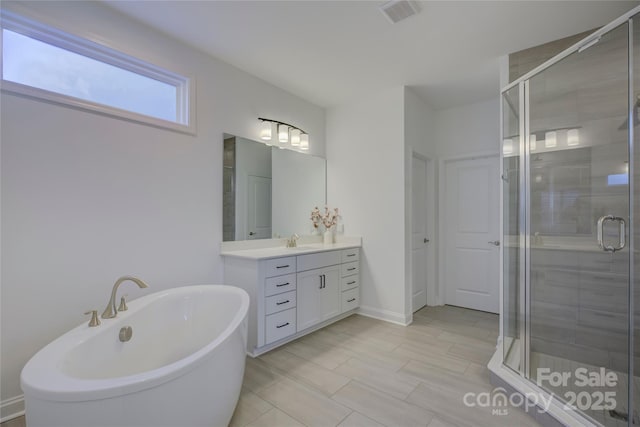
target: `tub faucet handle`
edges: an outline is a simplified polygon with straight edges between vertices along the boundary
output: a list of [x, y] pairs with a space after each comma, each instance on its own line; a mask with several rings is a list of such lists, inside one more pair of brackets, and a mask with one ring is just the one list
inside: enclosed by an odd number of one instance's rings
[[126, 298], [128, 295], [127, 296], [126, 294], [121, 297], [120, 304], [118, 308], [118, 311], [127, 311], [128, 309], [126, 302]]
[[98, 310], [91, 310], [86, 312], [83, 314], [87, 315], [91, 314], [91, 318], [88, 325], [90, 327], [94, 327], [99, 326], [101, 322], [100, 321], [98, 317]]

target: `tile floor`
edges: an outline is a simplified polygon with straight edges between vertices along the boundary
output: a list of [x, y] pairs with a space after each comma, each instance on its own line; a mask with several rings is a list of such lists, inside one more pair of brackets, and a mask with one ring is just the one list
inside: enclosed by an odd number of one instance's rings
[[[414, 314], [414, 321], [408, 328], [357, 315], [352, 316], [254, 359], [248, 357], [242, 393], [230, 427], [338, 426], [342, 427], [415, 426], [441, 427], [452, 426], [537, 426], [536, 421], [517, 408], [509, 408], [506, 416], [492, 415], [490, 408], [471, 408], [464, 405], [463, 396], [468, 392], [487, 392], [492, 390], [486, 365], [493, 353], [498, 333], [498, 315], [447, 306], [425, 308]], [[1, 427], [22, 427], [25, 419], [19, 418], [12, 423], [3, 423]]]

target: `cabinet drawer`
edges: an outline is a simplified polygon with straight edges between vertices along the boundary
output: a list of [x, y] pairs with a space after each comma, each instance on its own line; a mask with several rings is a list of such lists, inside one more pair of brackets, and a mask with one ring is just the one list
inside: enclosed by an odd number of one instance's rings
[[341, 312], [343, 313], [358, 307], [359, 305], [359, 287], [342, 292], [341, 308]]
[[292, 307], [291, 309], [266, 316], [266, 344], [272, 343], [295, 333], [296, 331], [296, 309]]
[[341, 278], [341, 291], [345, 291], [359, 286], [359, 278], [358, 274], [353, 276], [349, 276]]
[[321, 268], [338, 264], [341, 262], [341, 251], [337, 250], [331, 251], [321, 252], [305, 255], [298, 256], [297, 264], [298, 268], [297, 271], [304, 271]]
[[296, 307], [296, 290], [284, 293], [265, 298], [265, 314], [268, 315], [288, 309]]
[[284, 258], [280, 258], [270, 259], [263, 261], [264, 271], [264, 277], [269, 277], [278, 276], [297, 272], [296, 271], [296, 257], [288, 257]]
[[281, 276], [265, 279], [265, 296], [269, 296], [285, 292], [291, 291], [296, 289], [296, 274], [289, 274], [287, 275]]
[[352, 262], [346, 263], [341, 265], [341, 276], [343, 277], [351, 275], [354, 275], [359, 273], [359, 262], [355, 261], [357, 262]]
[[346, 249], [342, 250], [341, 257], [341, 261], [344, 263], [348, 262], [357, 261], [359, 260], [359, 248], [349, 248], [351, 249]]

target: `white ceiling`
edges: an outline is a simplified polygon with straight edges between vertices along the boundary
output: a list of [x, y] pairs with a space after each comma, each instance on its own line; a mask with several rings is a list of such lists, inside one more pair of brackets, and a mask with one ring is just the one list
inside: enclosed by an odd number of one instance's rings
[[499, 94], [498, 56], [510, 53], [604, 25], [634, 7], [637, 1], [419, 1], [420, 13], [396, 24], [391, 24], [377, 7], [385, 1], [136, 1], [106, 0], [108, 5], [138, 20], [294, 94], [324, 107], [345, 103], [385, 88], [403, 85], [409, 86], [429, 104], [438, 109], [476, 102]]

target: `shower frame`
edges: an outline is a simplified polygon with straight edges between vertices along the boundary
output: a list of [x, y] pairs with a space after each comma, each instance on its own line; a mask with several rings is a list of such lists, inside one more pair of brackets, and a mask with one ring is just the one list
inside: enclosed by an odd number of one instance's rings
[[[599, 41], [601, 37], [626, 23], [628, 34], [628, 88], [627, 95], [628, 107], [627, 111], [628, 181], [629, 203], [627, 239], [629, 260], [628, 293], [628, 352], [627, 357], [629, 378], [634, 378], [634, 228], [635, 224], [634, 211], [635, 196], [634, 179], [635, 166], [634, 151], [634, 109], [635, 105], [634, 86], [634, 17], [640, 13], [640, 6], [638, 6], [507, 85], [501, 90], [500, 115], [501, 134], [505, 132], [504, 113], [504, 103], [505, 95], [510, 89], [518, 88], [518, 135], [516, 144], [519, 148], [518, 167], [519, 184], [518, 189], [518, 264], [519, 268], [517, 282], [518, 293], [517, 316], [519, 338], [509, 342], [508, 346], [518, 346], [519, 356], [519, 363], [517, 371], [507, 365], [505, 359], [505, 316], [510, 315], [504, 306], [505, 290], [504, 252], [507, 245], [501, 245], [500, 268], [500, 336], [497, 350], [489, 364], [490, 370], [499, 383], [503, 382], [522, 394], [533, 393], [550, 396], [550, 393], [531, 380], [531, 251], [526, 249], [531, 247], [531, 186], [528, 179], [531, 175], [530, 142], [530, 80], [534, 77], [576, 52], [582, 52]], [[565, 425], [596, 425], [591, 418], [578, 411], [565, 411], [563, 401], [554, 397], [548, 414]], [[629, 381], [627, 407], [630, 414], [639, 409], [633, 403], [634, 398], [633, 381]], [[504, 217], [504, 194], [501, 190], [501, 211], [500, 218], [503, 235], [503, 242], [508, 242], [503, 223], [509, 219]], [[501, 178], [505, 179], [505, 168], [504, 155], [501, 148]], [[632, 425], [633, 416], [629, 416], [628, 424]]]

